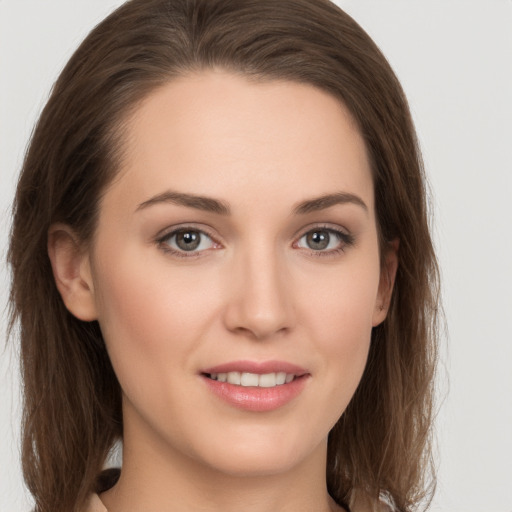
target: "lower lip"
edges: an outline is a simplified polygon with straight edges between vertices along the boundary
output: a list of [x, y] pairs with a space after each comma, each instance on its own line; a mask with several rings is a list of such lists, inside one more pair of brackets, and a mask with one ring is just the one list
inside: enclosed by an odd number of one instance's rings
[[203, 375], [203, 379], [211, 391], [219, 397], [234, 407], [248, 411], [259, 412], [273, 411], [289, 403], [301, 393], [308, 379], [308, 375], [304, 375], [294, 379], [292, 382], [267, 388], [261, 387], [246, 387], [232, 384], [211, 379]]

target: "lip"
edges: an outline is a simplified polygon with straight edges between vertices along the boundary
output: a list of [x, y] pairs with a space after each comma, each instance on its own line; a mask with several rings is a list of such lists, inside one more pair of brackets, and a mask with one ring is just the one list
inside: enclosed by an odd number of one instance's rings
[[284, 372], [290, 374], [294, 374], [297, 376], [302, 376], [308, 373], [306, 369], [288, 362], [275, 360], [258, 362], [258, 361], [241, 360], [224, 363], [203, 370], [200, 372], [204, 374], [219, 373], [228, 373], [234, 371], [261, 374]]
[[[201, 373], [201, 377], [210, 391], [225, 402], [236, 408], [252, 412], [266, 412], [276, 410], [288, 404], [302, 392], [310, 376], [307, 370], [291, 363], [280, 361], [267, 361], [263, 362], [249, 361], [234, 361], [205, 369]], [[216, 373], [227, 373], [236, 371], [260, 374], [283, 372], [296, 375], [295, 379], [291, 382], [269, 388], [259, 387], [246, 387], [210, 379], [207, 374]]]

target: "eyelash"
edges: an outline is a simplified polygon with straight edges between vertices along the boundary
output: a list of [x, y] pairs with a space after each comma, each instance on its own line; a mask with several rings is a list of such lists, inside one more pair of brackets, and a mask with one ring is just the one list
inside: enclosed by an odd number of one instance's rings
[[[328, 250], [316, 250], [310, 249], [308, 252], [315, 257], [332, 257], [344, 252], [349, 247], [353, 246], [355, 242], [354, 236], [339, 229], [326, 225], [319, 225], [307, 230], [301, 234], [297, 241], [293, 243], [293, 247], [297, 247], [298, 242], [309, 234], [316, 232], [326, 232], [336, 237], [340, 243], [340, 247]], [[172, 230], [157, 238], [156, 242], [161, 249], [165, 252], [179, 258], [196, 258], [201, 257], [202, 253], [209, 249], [205, 249], [198, 251], [192, 251], [178, 250], [174, 249], [169, 246], [169, 239], [180, 233], [193, 232], [198, 233], [202, 236], [208, 236], [214, 245], [220, 245], [208, 231], [191, 226], [182, 226]]]

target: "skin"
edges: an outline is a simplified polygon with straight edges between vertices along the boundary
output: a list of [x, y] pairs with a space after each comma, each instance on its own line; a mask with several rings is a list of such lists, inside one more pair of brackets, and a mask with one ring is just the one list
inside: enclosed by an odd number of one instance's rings
[[[280, 81], [251, 82], [240, 76], [217, 70], [185, 75], [149, 95], [128, 121], [125, 154], [120, 173], [102, 197], [98, 227], [92, 244], [84, 251], [71, 228], [64, 225], [51, 226], [48, 248], [57, 284], [68, 309], [81, 320], [98, 320], [123, 393], [124, 441], [123, 473], [117, 485], [100, 497], [110, 512], [199, 510], [204, 511], [295, 512], [340, 510], [327, 495], [325, 479], [327, 435], [352, 398], [366, 363], [372, 328], [385, 319], [397, 263], [396, 248], [387, 250], [381, 267], [376, 224], [372, 177], [363, 140], [344, 105], [326, 93], [309, 85]], [[216, 397], [205, 384], [201, 369], [235, 360], [284, 360], [307, 369], [309, 376], [302, 392], [283, 407], [265, 413], [241, 410]], [[168, 191], [212, 197], [230, 209], [229, 216], [168, 201], [149, 201]], [[198, 249], [178, 256], [176, 238], [163, 236], [179, 226], [207, 232]], [[304, 201], [341, 192], [357, 199], [298, 214], [295, 206]], [[306, 234], [316, 229], [331, 238], [327, 249], [311, 249]], [[339, 240], [331, 230], [339, 230], [352, 241]]]

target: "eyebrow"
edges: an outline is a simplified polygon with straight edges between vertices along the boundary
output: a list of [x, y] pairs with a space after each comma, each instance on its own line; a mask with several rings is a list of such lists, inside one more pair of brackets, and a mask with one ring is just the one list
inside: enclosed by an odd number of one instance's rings
[[157, 204], [166, 203], [170, 203], [197, 209], [222, 215], [230, 215], [230, 209], [228, 205], [222, 201], [207, 197], [172, 191], [168, 191], [153, 197], [139, 205], [135, 211], [138, 211]]
[[294, 214], [305, 214], [326, 209], [339, 204], [354, 204], [361, 207], [366, 212], [368, 212], [368, 208], [365, 202], [358, 196], [351, 193], [339, 192], [337, 193], [329, 194], [301, 202], [294, 209]]
[[[142, 203], [137, 207], [136, 211], [142, 210], [151, 206], [163, 203], [169, 203], [197, 209], [222, 215], [230, 215], [231, 211], [229, 205], [222, 201], [209, 197], [201, 196], [173, 191], [166, 191], [147, 200]], [[354, 194], [342, 192], [324, 195], [316, 198], [303, 201], [296, 205], [293, 209], [294, 214], [302, 215], [326, 209], [339, 204], [354, 204], [361, 207], [368, 213], [368, 208], [364, 201], [358, 196]]]

